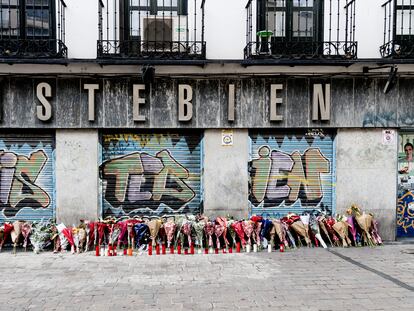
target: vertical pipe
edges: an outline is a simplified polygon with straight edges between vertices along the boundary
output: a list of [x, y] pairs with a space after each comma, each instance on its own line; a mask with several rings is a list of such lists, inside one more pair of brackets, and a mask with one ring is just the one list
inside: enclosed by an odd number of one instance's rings
[[411, 38], [411, 34], [412, 26], [411, 28], [412, 18], [412, 0], [410, 0], [409, 9], [409, 38]]
[[340, 30], [339, 26], [340, 24], [340, 0], [337, 0], [337, 41], [341, 41], [339, 40], [340, 38], [339, 32]]
[[204, 23], [205, 15], [204, 8], [204, 4], [203, 4], [201, 9], [202, 15], [202, 22], [201, 39], [202, 55], [204, 57], [205, 57], [204, 44], [204, 29], [205, 31], [204, 26], [205, 28]]

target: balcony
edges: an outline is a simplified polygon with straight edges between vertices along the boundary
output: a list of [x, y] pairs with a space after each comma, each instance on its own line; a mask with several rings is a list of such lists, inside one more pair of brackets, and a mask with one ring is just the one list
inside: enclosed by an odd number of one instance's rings
[[204, 10], [205, 0], [123, 0], [119, 1], [99, 0], [99, 39], [97, 45], [97, 58], [118, 58], [160, 60], [173, 59], [181, 60], [206, 59], [206, 45], [204, 41]]
[[357, 43], [355, 39], [355, 0], [249, 0], [246, 5], [246, 46], [244, 50], [244, 59], [303, 59], [326, 58], [351, 60], [357, 58]]
[[383, 58], [414, 58], [414, 0], [389, 0], [382, 4], [384, 12], [384, 27], [383, 44], [380, 48], [380, 53]]
[[25, 1], [11, 0], [0, 2], [0, 58], [62, 58], [67, 57], [67, 48], [65, 45], [65, 11], [66, 5], [63, 0], [29, 0]]

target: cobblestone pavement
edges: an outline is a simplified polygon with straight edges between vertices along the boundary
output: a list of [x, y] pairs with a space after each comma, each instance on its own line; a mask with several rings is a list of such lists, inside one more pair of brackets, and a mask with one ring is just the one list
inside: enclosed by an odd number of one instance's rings
[[95, 257], [92, 252], [78, 255], [44, 253], [37, 255], [30, 252], [14, 255], [7, 251], [0, 254], [0, 310], [113, 310], [128, 309], [151, 310], [290, 310], [372, 310], [413, 310], [414, 300], [414, 253], [414, 245], [387, 245], [375, 248], [337, 248], [326, 250], [319, 248], [303, 248], [283, 253], [254, 253], [207, 255], [179, 255], [149, 256], [145, 254], [132, 257]]

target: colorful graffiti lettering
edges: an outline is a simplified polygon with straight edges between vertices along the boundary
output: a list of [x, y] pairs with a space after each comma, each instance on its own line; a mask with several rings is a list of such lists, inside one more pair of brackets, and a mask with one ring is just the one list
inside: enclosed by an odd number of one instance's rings
[[153, 201], [162, 202], [167, 205], [181, 205], [190, 201], [194, 198], [195, 192], [187, 185], [186, 181], [189, 177], [189, 171], [177, 161], [176, 161], [168, 150], [160, 150], [154, 157], [146, 153], [135, 152], [122, 157], [109, 160], [105, 162], [101, 165], [102, 178], [107, 182], [106, 190], [104, 195], [106, 200], [114, 207], [127, 204], [136, 204], [145, 205], [146, 201]]
[[0, 181], [0, 207], [5, 215], [9, 217], [14, 216], [22, 208], [27, 206], [33, 208], [47, 208], [50, 204], [50, 197], [36, 182], [45, 165], [48, 160], [46, 153], [42, 150], [38, 150], [31, 153], [29, 157], [23, 156], [10, 151], [0, 150], [0, 170], [1, 174]]
[[408, 191], [404, 194], [398, 198], [397, 214], [397, 237], [403, 237], [414, 236], [414, 194], [410, 191]]
[[323, 199], [323, 194], [321, 178], [321, 174], [328, 174], [330, 171], [330, 162], [321, 152], [318, 148], [309, 148], [301, 155], [299, 151], [295, 151], [290, 154], [277, 150], [271, 150], [269, 146], [261, 146], [258, 151], [259, 158], [252, 161], [252, 180], [251, 201], [258, 203], [265, 201], [274, 205], [280, 204], [283, 201], [293, 203], [300, 198], [302, 205], [311, 204], [315, 205]]

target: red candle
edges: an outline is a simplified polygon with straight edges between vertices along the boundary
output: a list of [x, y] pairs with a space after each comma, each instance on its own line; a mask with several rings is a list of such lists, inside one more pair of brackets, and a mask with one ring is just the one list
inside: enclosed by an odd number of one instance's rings
[[222, 250], [223, 255], [224, 254], [226, 254], [226, 249], [224, 247]]
[[215, 254], [218, 254], [218, 248], [215, 248]]
[[184, 254], [187, 255], [188, 255], [188, 249], [186, 247], [184, 250]]
[[152, 244], [149, 244], [148, 251], [148, 255], [152, 255]]
[[179, 243], [177, 246], [177, 253], [180, 254], [181, 254], [181, 246]]
[[284, 245], [282, 242], [280, 245], [280, 252], [284, 252]]
[[237, 242], [236, 245], [236, 252], [239, 253], [240, 253], [240, 242]]
[[165, 255], [166, 253], [166, 248], [165, 244], [162, 244], [162, 254]]
[[174, 254], [174, 247], [172, 244], [170, 247], [170, 254]]
[[127, 255], [127, 250], [125, 247], [123, 250], [123, 254], [124, 256]]
[[95, 254], [96, 256], [100, 256], [99, 252], [100, 248], [98, 244], [95, 248]]
[[132, 248], [128, 248], [128, 256], [132, 256], [133, 254], [133, 249]]
[[110, 245], [108, 245], [108, 256], [112, 256], [112, 246]]
[[229, 253], [232, 253], [232, 248], [229, 248]]
[[190, 252], [193, 256], [194, 254], [194, 245], [192, 242], [190, 248]]
[[156, 246], [156, 255], [160, 255], [160, 248], [158, 243]]
[[113, 246], [112, 252], [113, 256], [117, 256], [117, 254], [116, 249], [117, 249], [115, 245], [115, 247]]
[[205, 248], [204, 253], [207, 254], [208, 254], [208, 248]]

